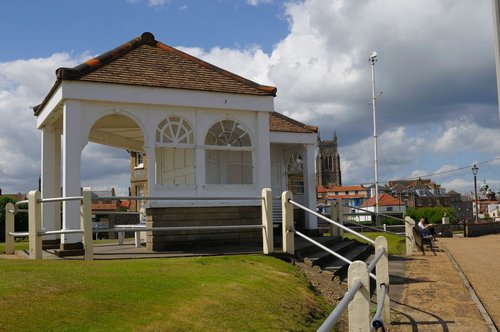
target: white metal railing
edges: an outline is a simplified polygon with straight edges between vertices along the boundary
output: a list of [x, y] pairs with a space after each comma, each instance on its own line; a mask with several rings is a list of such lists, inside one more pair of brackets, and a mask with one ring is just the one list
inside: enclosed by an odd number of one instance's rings
[[[132, 232], [136, 233], [136, 245], [138, 233], [148, 231], [160, 232], [190, 230], [262, 229], [263, 245], [263, 253], [268, 254], [274, 251], [272, 214], [272, 189], [264, 188], [260, 197], [228, 198], [215, 197], [193, 198], [178, 198], [135, 196], [121, 196], [99, 197], [103, 199], [152, 200], [162, 200], [166, 201], [183, 200], [261, 200], [262, 214], [262, 225], [231, 225], [199, 226], [153, 227], [134, 227], [136, 226], [104, 229], [92, 229], [91, 188], [83, 188], [83, 196], [68, 197], [40, 198], [40, 191], [31, 191], [28, 195], [28, 200], [19, 202], [15, 205], [11, 203], [6, 204], [6, 231], [5, 254], [14, 254], [14, 238], [20, 236], [29, 236], [29, 259], [42, 259], [42, 237], [48, 235], [74, 234], [82, 233], [85, 252], [85, 260], [93, 260], [93, 233], [110, 232], [115, 232], [119, 233]], [[42, 230], [42, 222], [41, 205], [45, 203], [60, 202], [66, 201], [82, 201], [80, 214], [81, 218], [80, 229]], [[29, 226], [29, 232], [14, 232], [14, 215], [19, 212], [28, 212]], [[20, 210], [17, 206], [28, 203], [28, 209]]]
[[[390, 322], [390, 299], [387, 290], [389, 286], [389, 272], [387, 242], [386, 238], [382, 236], [377, 237], [374, 241], [361, 234], [310, 209], [298, 203], [293, 201], [293, 196], [291, 192], [286, 191], [282, 193], [283, 228], [283, 251], [290, 254], [294, 255], [294, 238], [295, 234], [316, 245], [320, 248], [349, 264], [348, 273], [348, 290], [342, 299], [318, 330], [323, 332], [332, 330], [343, 312], [348, 308], [349, 316], [349, 331], [370, 331], [370, 326], [385, 329], [384, 321], [388, 326]], [[375, 246], [375, 257], [369, 265], [362, 261], [351, 261], [298, 231], [294, 229], [293, 212], [294, 206], [320, 218], [341, 229], [351, 233]], [[370, 322], [370, 278], [376, 279], [377, 301], [377, 311], [374, 319]], [[376, 275], [371, 272], [376, 268]]]

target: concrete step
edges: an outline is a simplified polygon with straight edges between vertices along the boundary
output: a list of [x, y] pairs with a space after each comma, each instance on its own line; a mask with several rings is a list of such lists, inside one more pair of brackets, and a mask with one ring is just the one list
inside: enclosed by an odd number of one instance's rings
[[[307, 257], [314, 257], [320, 253], [325, 251], [321, 249], [317, 246], [301, 238], [296, 237], [295, 246], [295, 256], [300, 259], [303, 259]], [[329, 248], [343, 241], [340, 237], [316, 237], [312, 239]]]
[[[316, 265], [322, 267], [328, 262], [332, 260], [335, 256], [328, 252], [317, 247], [316, 246], [316, 251], [312, 252], [311, 254], [304, 258], [304, 263], [310, 266]], [[356, 241], [350, 240], [345, 240], [326, 247], [337, 253], [344, 256], [344, 255], [355, 247], [356, 247]]]
[[[356, 245], [352, 247], [349, 251], [342, 255], [350, 261], [362, 260], [366, 261], [369, 256], [373, 253], [373, 247], [369, 245], [360, 243], [355, 241]], [[322, 270], [331, 272], [335, 276], [340, 278], [340, 280], [344, 280], [346, 277], [349, 264], [337, 258], [333, 258], [326, 262], [321, 266]]]

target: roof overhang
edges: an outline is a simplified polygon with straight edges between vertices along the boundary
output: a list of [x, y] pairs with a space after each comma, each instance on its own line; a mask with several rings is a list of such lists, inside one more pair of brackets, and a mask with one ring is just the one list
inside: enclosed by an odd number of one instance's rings
[[37, 127], [40, 128], [49, 123], [60, 116], [61, 106], [64, 101], [70, 99], [74, 100], [98, 102], [106, 102], [126, 104], [137, 104], [182, 107], [202, 109], [235, 110], [266, 112], [274, 112], [274, 101], [273, 96], [260, 96], [191, 90], [161, 88], [141, 86], [80, 81], [63, 80], [58, 82], [51, 91], [51, 93], [45, 101], [35, 112], [37, 116]]
[[276, 143], [295, 144], [317, 144], [317, 133], [303, 133], [281, 132], [276, 132], [270, 131], [270, 144]]

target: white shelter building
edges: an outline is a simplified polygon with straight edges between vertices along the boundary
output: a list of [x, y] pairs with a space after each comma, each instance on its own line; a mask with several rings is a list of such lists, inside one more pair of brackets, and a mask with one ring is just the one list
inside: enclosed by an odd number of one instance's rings
[[[307, 126], [274, 111], [275, 87], [261, 85], [224, 70], [157, 41], [151, 33], [146, 33], [108, 52], [72, 68], [59, 68], [56, 72], [57, 79], [45, 99], [34, 109], [38, 128], [42, 133], [42, 197], [48, 198], [62, 195], [66, 197], [81, 195], [81, 152], [89, 141], [145, 154], [150, 165], [147, 169], [148, 197], [186, 198], [179, 201], [149, 201], [147, 208], [149, 226], [164, 225], [189, 225], [191, 220], [168, 220], [163, 217], [172, 214], [173, 208], [192, 212], [192, 224], [210, 224], [237, 221], [253, 213], [254, 223], [260, 223], [260, 200], [230, 200], [204, 201], [195, 199], [206, 197], [225, 197], [248, 198], [260, 196], [262, 188], [270, 187], [276, 197], [289, 188], [296, 194], [296, 199], [312, 209], [316, 209], [315, 153], [317, 141], [317, 127]], [[79, 228], [79, 202], [72, 201], [62, 204], [62, 217], [59, 203], [43, 204], [43, 226], [46, 230]], [[61, 250], [77, 247], [81, 240], [78, 234], [61, 235]], [[314, 231], [318, 226], [315, 217], [305, 216], [302, 227]], [[148, 245], [157, 250], [164, 248], [156, 242], [154, 232], [148, 236]], [[203, 219], [195, 217], [196, 213], [205, 215]], [[229, 213], [232, 217], [219, 217]]]

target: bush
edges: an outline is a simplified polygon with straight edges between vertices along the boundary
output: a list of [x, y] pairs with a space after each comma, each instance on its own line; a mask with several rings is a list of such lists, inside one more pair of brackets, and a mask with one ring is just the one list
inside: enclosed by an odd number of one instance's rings
[[442, 219], [444, 215], [448, 216], [451, 224], [458, 224], [458, 219], [455, 212], [453, 208], [439, 207], [426, 207], [418, 209], [410, 208], [406, 209], [406, 216], [410, 217], [417, 222], [422, 218], [425, 218], [429, 223], [438, 224], [442, 224]]

